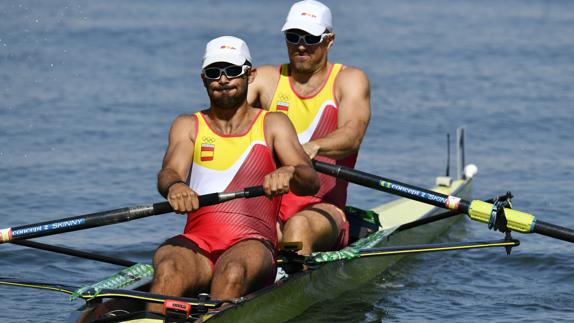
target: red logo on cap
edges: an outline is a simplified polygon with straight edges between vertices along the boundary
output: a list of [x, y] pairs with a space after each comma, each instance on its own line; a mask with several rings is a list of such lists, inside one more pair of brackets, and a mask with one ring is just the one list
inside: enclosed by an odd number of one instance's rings
[[219, 47], [221, 48], [219, 49], [224, 49], [228, 48], [226, 49], [231, 49], [235, 50], [236, 48], [232, 46], [227, 45], [223, 45]]
[[309, 16], [313, 18], [317, 18], [317, 16], [311, 13], [302, 12], [301, 15], [304, 16]]

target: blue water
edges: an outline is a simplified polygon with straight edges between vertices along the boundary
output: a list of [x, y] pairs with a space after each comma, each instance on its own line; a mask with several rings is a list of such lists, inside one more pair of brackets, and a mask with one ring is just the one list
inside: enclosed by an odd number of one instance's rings
[[[0, 5], [0, 227], [15, 226], [79, 214], [162, 201], [155, 189], [155, 176], [160, 167], [171, 121], [180, 113], [191, 113], [207, 106], [207, 98], [199, 78], [200, 63], [206, 41], [228, 33], [246, 39], [256, 64], [285, 62], [286, 52], [279, 29], [291, 3], [284, 1], [2, 1]], [[330, 1], [337, 37], [329, 59], [365, 69], [371, 81], [373, 116], [359, 158], [357, 168], [416, 185], [429, 186], [445, 169], [445, 136], [464, 124], [469, 132], [467, 160], [479, 166], [475, 187], [475, 198], [488, 198], [512, 190], [515, 208], [533, 213], [548, 222], [574, 227], [574, 161], [573, 108], [574, 100], [574, 1], [373, 1]], [[293, 321], [348, 322], [409, 321], [574, 321], [574, 250], [571, 244], [539, 236], [527, 235], [509, 257], [501, 249], [423, 255], [410, 258], [362, 288], [311, 308]], [[174, 214], [47, 238], [39, 240], [148, 263], [158, 243], [182, 230], [183, 218]], [[115, 266], [9, 245], [0, 246], [0, 276], [81, 285], [95, 281], [119, 269]], [[36, 290], [0, 286], [0, 318], [8, 322], [61, 322], [82, 302], [69, 302], [65, 295]], [[485, 225], [463, 221], [440, 241], [498, 239], [500, 234], [489, 231]], [[349, 204], [371, 208], [394, 197], [351, 185]]]

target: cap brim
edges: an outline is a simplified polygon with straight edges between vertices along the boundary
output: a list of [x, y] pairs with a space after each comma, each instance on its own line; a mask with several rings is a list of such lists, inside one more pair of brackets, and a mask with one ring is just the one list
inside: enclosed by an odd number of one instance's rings
[[299, 29], [304, 31], [312, 35], [317, 36], [321, 35], [327, 28], [324, 26], [306, 21], [302, 20], [288, 20], [283, 26], [281, 30], [283, 32], [287, 30], [294, 29]]
[[202, 64], [202, 68], [204, 68], [212, 64], [222, 62], [228, 63], [239, 66], [243, 65], [245, 63], [246, 59], [242, 57], [235, 55], [211, 55], [209, 56], [204, 59]]

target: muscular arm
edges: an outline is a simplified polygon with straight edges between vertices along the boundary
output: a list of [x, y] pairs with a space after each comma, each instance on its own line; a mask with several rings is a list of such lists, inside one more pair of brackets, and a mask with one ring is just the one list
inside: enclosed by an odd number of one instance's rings
[[342, 159], [353, 153], [358, 151], [368, 125], [370, 118], [370, 85], [366, 74], [357, 68], [349, 67], [341, 71], [335, 84], [339, 102], [338, 111], [338, 128], [327, 136], [304, 144], [304, 148], [311, 159], [318, 155], [336, 159]]
[[[194, 144], [194, 138], [192, 138], [196, 125], [195, 119], [191, 116], [182, 115], [175, 119], [170, 130], [169, 136], [168, 147], [164, 157], [161, 171], [158, 174], [158, 180], [157, 184], [159, 193], [163, 196], [167, 198], [171, 187], [175, 188], [178, 186], [190, 188], [185, 184], [191, 165], [193, 156]], [[173, 184], [179, 181], [183, 182], [181, 185]]]
[[255, 107], [268, 110], [274, 95], [279, 78], [278, 66], [270, 65], [263, 65], [254, 69], [256, 73], [253, 81], [249, 84], [247, 102]]
[[[272, 147], [282, 166], [274, 172], [270, 174], [266, 177], [266, 183], [273, 180], [273, 176], [289, 176], [288, 189], [297, 195], [313, 195], [318, 191], [320, 186], [319, 179], [313, 167], [309, 158], [299, 143], [295, 130], [288, 117], [280, 113], [271, 113], [266, 116], [265, 124], [267, 132], [270, 136]], [[282, 183], [278, 179], [277, 183]]]

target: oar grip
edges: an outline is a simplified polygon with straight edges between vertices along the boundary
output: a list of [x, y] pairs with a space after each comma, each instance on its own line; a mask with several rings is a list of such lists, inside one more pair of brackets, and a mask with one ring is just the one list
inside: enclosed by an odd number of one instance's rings
[[169, 202], [166, 201], [166, 202], [155, 203], [152, 205], [153, 209], [153, 214], [156, 215], [164, 214], [168, 213], [173, 212], [173, 209], [169, 203]]
[[209, 193], [211, 194], [206, 194], [198, 196], [199, 204], [200, 207], [208, 206], [210, 205], [214, 205], [220, 202], [219, 195], [219, 193]]
[[534, 225], [533, 232], [550, 237], [570, 242], [574, 242], [574, 230], [560, 226], [545, 222], [536, 220]]
[[199, 202], [200, 207], [206, 206], [213, 205], [224, 202], [234, 199], [239, 198], [248, 198], [261, 196], [265, 194], [262, 186], [255, 186], [253, 187], [249, 187], [237, 192], [224, 192], [207, 194], [198, 196]]
[[249, 187], [245, 188], [245, 198], [248, 198], [261, 196], [266, 195], [262, 186], [252, 186], [254, 187]]

